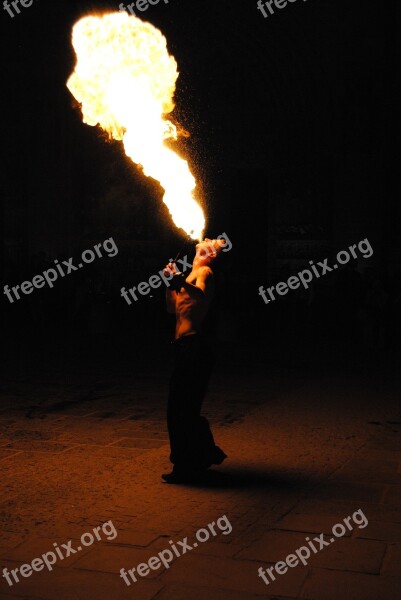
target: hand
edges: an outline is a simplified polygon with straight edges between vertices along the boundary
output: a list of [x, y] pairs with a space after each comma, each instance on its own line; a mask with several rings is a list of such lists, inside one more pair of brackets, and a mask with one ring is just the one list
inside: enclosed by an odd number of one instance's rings
[[168, 263], [165, 268], [164, 270], [164, 274], [166, 277], [172, 273], [175, 275], [177, 272], [177, 271], [175, 267], [172, 263]]

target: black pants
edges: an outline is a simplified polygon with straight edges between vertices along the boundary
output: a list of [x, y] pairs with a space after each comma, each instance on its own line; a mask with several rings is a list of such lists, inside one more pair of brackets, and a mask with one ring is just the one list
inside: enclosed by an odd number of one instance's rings
[[174, 465], [175, 470], [189, 470], [209, 467], [213, 464], [220, 464], [226, 456], [221, 449], [216, 446], [207, 420], [200, 415], [203, 400], [207, 390], [213, 364], [213, 360], [210, 347], [201, 334], [185, 336], [174, 342], [175, 364], [170, 383], [167, 412], [167, 419], [171, 451], [170, 460]]

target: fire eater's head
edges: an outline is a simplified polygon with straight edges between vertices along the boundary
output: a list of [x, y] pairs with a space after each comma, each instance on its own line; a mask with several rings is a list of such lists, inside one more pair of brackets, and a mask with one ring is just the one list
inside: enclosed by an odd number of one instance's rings
[[212, 239], [206, 238], [196, 245], [196, 255], [195, 260], [198, 266], [208, 266], [212, 264], [218, 257], [223, 249], [228, 246], [228, 242], [224, 238], [220, 239]]

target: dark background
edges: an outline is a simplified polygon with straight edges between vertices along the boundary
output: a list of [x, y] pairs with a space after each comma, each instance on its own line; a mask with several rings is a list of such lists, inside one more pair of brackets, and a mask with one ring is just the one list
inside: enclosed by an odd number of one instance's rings
[[[397, 124], [393, 90], [398, 75], [395, 60], [395, 2], [299, 0], [265, 20], [252, 0], [172, 0], [149, 8], [143, 17], [162, 30], [180, 68], [174, 116], [192, 135], [180, 145], [198, 179], [200, 194], [207, 213], [209, 237], [226, 232], [234, 246], [221, 265], [218, 296], [211, 320], [215, 337], [237, 365], [252, 361], [267, 365], [274, 362], [305, 368], [334, 364], [346, 370], [382, 365], [391, 370], [398, 368], [401, 296], [401, 213], [399, 195], [389, 184], [399, 163], [390, 142]], [[129, 307], [120, 296], [121, 287], [133, 287], [159, 270], [184, 242], [161, 202], [162, 190], [124, 156], [120, 143], [106, 143], [100, 131], [84, 125], [65, 84], [75, 64], [70, 35], [73, 22], [89, 12], [118, 8], [118, 3], [37, 0], [12, 19], [1, 10], [3, 53], [3, 159], [2, 180], [3, 216], [2, 285], [14, 286], [43, 272], [57, 258], [65, 260], [112, 236], [119, 247], [119, 256], [95, 261], [80, 271], [11, 304], [2, 293], [1, 306], [5, 369], [10, 376], [22, 378], [33, 372], [126, 368], [166, 355], [174, 323], [165, 313], [162, 291]], [[367, 237], [375, 252], [371, 259], [361, 259], [313, 283], [309, 292], [292, 292], [266, 306], [258, 294], [259, 285], [270, 287], [296, 273], [311, 260], [335, 259], [336, 253]]]

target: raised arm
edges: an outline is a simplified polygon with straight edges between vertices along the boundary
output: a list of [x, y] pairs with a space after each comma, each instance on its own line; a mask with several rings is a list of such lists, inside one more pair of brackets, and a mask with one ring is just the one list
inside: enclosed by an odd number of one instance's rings
[[190, 297], [196, 300], [208, 299], [212, 297], [214, 289], [213, 275], [212, 270], [206, 266], [199, 269], [197, 275], [196, 281], [196, 285], [187, 282], [183, 278], [182, 286], [186, 290]]
[[[166, 287], [166, 306], [168, 314], [175, 314], [176, 310], [176, 291]], [[164, 273], [166, 276], [172, 273], [176, 274], [176, 269], [172, 263], [169, 263], [165, 268]]]

